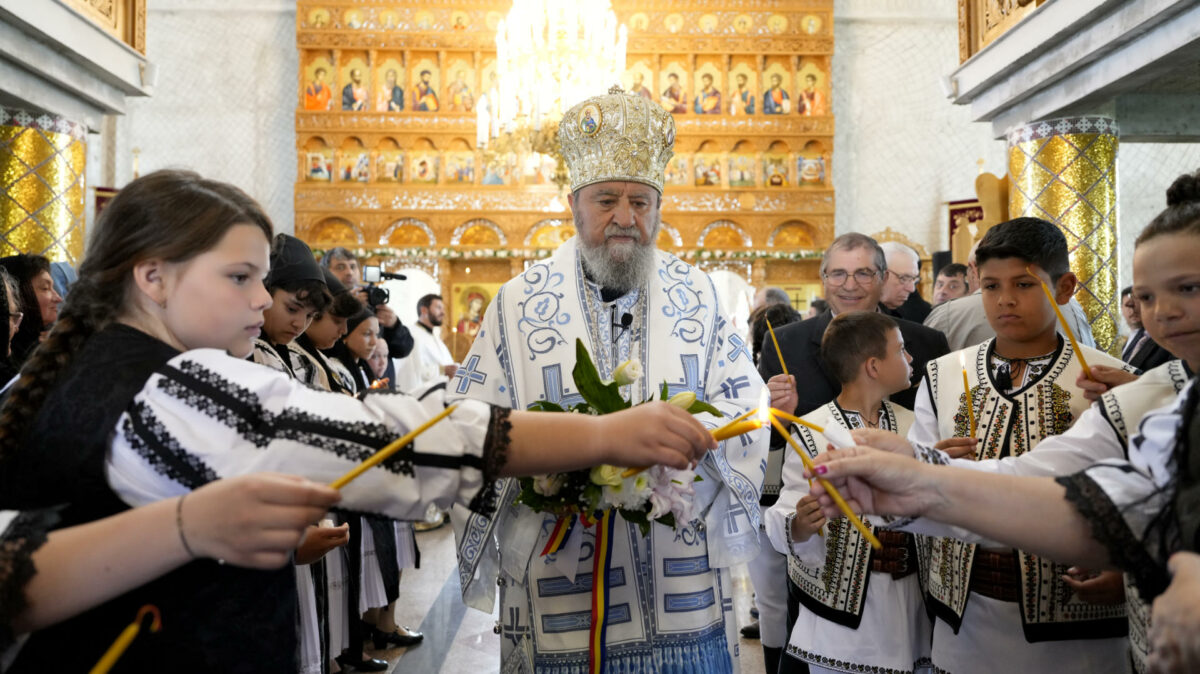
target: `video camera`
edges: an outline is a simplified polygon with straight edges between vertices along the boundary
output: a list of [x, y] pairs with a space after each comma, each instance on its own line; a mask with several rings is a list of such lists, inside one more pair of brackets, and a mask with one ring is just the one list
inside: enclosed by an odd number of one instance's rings
[[373, 308], [389, 302], [390, 294], [388, 290], [373, 284], [380, 283], [383, 279], [402, 280], [407, 280], [406, 275], [382, 271], [379, 266], [369, 265], [363, 267], [363, 279], [366, 285], [364, 287], [367, 303]]

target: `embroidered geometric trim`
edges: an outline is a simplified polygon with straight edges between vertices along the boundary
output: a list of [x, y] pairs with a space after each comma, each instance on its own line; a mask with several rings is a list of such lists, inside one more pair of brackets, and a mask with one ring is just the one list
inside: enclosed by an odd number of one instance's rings
[[1132, 577], [1139, 593], [1145, 602], [1149, 603], [1165, 590], [1170, 581], [1168, 572], [1152, 558], [1143, 545], [1129, 528], [1119, 509], [1109, 498], [1106, 492], [1084, 472], [1059, 477], [1055, 480], [1066, 489], [1065, 497], [1090, 524], [1093, 538], [1106, 548], [1113, 563]]

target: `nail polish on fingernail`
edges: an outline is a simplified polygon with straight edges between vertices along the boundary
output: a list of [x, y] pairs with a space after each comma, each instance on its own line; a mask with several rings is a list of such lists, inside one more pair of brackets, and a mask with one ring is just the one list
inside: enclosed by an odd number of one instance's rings
[[820, 465], [815, 467], [816, 474], [822, 475], [826, 474], [829, 468], [825, 465]]

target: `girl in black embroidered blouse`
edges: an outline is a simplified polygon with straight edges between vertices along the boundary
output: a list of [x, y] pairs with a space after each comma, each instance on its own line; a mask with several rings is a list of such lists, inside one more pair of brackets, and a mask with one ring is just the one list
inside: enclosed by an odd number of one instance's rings
[[[219, 478], [269, 470], [298, 473], [318, 482], [329, 482], [447, 405], [444, 388], [432, 387], [416, 395], [377, 394], [358, 399], [311, 389], [273, 370], [245, 362], [271, 300], [262, 283], [267, 272], [272, 226], [258, 205], [238, 189], [182, 171], [159, 171], [132, 182], [108, 205], [95, 228], [75, 285], [47, 339], [31, 356], [0, 411], [0, 455], [9, 464], [0, 479], [0, 508], [29, 509], [62, 503], [65, 526], [93, 521], [133, 507], [184, 494]], [[565, 471], [597, 464], [688, 466], [714, 444], [701, 425], [686, 413], [664, 404], [647, 405], [606, 417], [509, 411], [463, 400], [453, 414], [395, 457], [366, 473], [342, 490], [344, 508], [402, 519], [419, 519], [430, 502], [444, 508], [457, 501], [485, 513], [494, 507], [492, 483], [497, 476]], [[168, 660], [173, 671], [280, 671], [294, 667], [295, 582], [290, 570], [261, 573], [196, 561], [155, 582], [52, 628], [31, 635], [11, 671], [32, 671], [47, 661], [72, 671], [90, 665], [142, 602], [156, 603], [178, 623], [125, 654], [130, 668], [161, 668]]]

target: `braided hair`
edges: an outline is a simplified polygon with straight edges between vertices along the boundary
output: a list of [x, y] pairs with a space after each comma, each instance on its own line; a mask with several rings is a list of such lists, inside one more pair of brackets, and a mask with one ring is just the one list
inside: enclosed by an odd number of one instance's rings
[[0, 456], [11, 456], [19, 447], [24, 435], [59, 378], [89, 338], [127, 312], [130, 303], [133, 270], [140, 262], [157, 257], [171, 263], [185, 262], [215, 247], [233, 226], [244, 224], [258, 226], [270, 241], [273, 226], [259, 205], [241, 190], [226, 183], [205, 179], [192, 171], [159, 170], [130, 182], [107, 206], [98, 219], [74, 285], [59, 312], [59, 318], [45, 340], [30, 354], [0, 411]]

